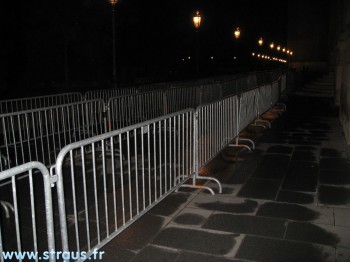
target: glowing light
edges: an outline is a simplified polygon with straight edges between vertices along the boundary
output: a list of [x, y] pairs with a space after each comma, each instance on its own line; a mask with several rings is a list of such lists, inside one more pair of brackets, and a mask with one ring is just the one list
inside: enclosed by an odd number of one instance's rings
[[270, 45], [270, 48], [273, 49], [274, 48], [274, 44], [273, 41]]
[[198, 28], [200, 27], [201, 21], [201, 16], [199, 12], [200, 11], [196, 11], [196, 15], [193, 17], [193, 21], [195, 28], [199, 29]]
[[109, 3], [113, 6], [115, 6], [118, 2], [120, 0], [109, 0]]
[[188, 56], [188, 60], [192, 59], [190, 58], [192, 57]]
[[234, 36], [237, 40], [239, 38], [241, 33], [239, 28], [238, 26], [234, 32]]
[[278, 45], [276, 49], [278, 50], [276, 51], [280, 51], [281, 47], [281, 46]]
[[210, 59], [213, 60], [214, 58], [215, 57], [211, 56]]
[[262, 46], [264, 42], [262, 36], [258, 41], [259, 46]]
[[285, 52], [286, 52], [286, 48], [283, 48], [282, 51]]
[[253, 51], [252, 56], [255, 56], [255, 53]]

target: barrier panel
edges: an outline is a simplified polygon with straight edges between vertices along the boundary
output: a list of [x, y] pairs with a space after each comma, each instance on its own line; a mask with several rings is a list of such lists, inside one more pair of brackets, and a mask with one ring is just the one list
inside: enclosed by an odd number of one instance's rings
[[55, 106], [77, 102], [82, 102], [82, 97], [81, 93], [74, 92], [76, 93], [70, 93], [60, 94], [45, 96], [31, 97], [15, 99], [7, 100], [0, 100], [0, 114], [4, 114], [35, 109], [47, 107]]
[[31, 258], [36, 261], [44, 258], [49, 261], [56, 261], [55, 256], [49, 256], [46, 252], [55, 250], [55, 241], [54, 226], [53, 209], [51, 191], [51, 182], [48, 170], [44, 165], [38, 162], [31, 162], [0, 172], [0, 184], [7, 182], [5, 186], [1, 186], [0, 195], [0, 209], [3, 209], [0, 213], [0, 249], [1, 261], [25, 261], [32, 260], [28, 257], [16, 257], [16, 255], [22, 256], [21, 252], [28, 251], [38, 254], [43, 254], [43, 257]]
[[285, 93], [286, 92], [287, 84], [287, 74], [283, 74], [282, 76], [281, 74], [281, 94]]
[[208, 84], [200, 86], [200, 90], [199, 105], [206, 104], [214, 101], [219, 100], [223, 98], [223, 94], [221, 85], [217, 83], [218, 84]]
[[166, 106], [164, 100], [164, 92], [161, 90], [151, 92], [111, 98], [108, 103], [108, 130], [110, 131], [115, 130], [138, 123], [165, 115], [166, 113]]
[[275, 103], [276, 105], [279, 99], [280, 91], [279, 86], [280, 80], [276, 81], [271, 84], [271, 106], [275, 105]]
[[165, 91], [165, 93], [167, 101], [167, 111], [168, 113], [172, 113], [188, 108], [194, 108], [198, 106], [200, 101], [199, 102], [200, 96], [200, 89], [195, 86], [193, 87], [182, 87], [172, 88]]
[[223, 96], [224, 97], [232, 96], [237, 94], [237, 79], [232, 79], [234, 80], [231, 80], [220, 82], [222, 88]]
[[86, 100], [90, 100], [101, 99], [107, 104], [110, 98], [114, 97], [121, 96], [136, 94], [137, 92], [137, 88], [135, 87], [130, 87], [126, 88], [110, 89], [95, 90], [91, 90], [86, 92], [84, 96], [85, 101]]
[[0, 115], [0, 153], [2, 161], [0, 161], [0, 171], [34, 160], [41, 162], [47, 166], [53, 165], [60, 150], [67, 144], [100, 134], [104, 132], [104, 121], [103, 116], [104, 104], [102, 100], [90, 100], [92, 101], [82, 102], [51, 107]]
[[269, 110], [271, 107], [271, 86], [270, 84], [268, 85], [264, 85], [259, 87], [259, 95], [258, 108], [259, 114], [262, 114]]
[[239, 103], [238, 110], [239, 114], [237, 114], [237, 120], [238, 132], [242, 131], [251, 123], [258, 117], [256, 105], [256, 97], [259, 93], [259, 88], [258, 88], [242, 93], [238, 96]]
[[89, 254], [96, 248], [100, 248], [120, 233], [168, 195], [179, 187], [194, 174], [193, 154], [194, 150], [194, 127], [193, 110], [185, 110], [180, 112], [107, 133], [71, 144], [62, 149], [57, 159], [56, 166], [58, 177], [57, 186], [63, 251], [85, 251]]
[[198, 123], [198, 136], [196, 136], [198, 140], [198, 169], [204, 166], [212, 159], [234, 139], [238, 135], [238, 131], [236, 123], [237, 111], [236, 112], [237, 96], [231, 96], [219, 101], [214, 102], [206, 105], [199, 106], [196, 111], [196, 120]]

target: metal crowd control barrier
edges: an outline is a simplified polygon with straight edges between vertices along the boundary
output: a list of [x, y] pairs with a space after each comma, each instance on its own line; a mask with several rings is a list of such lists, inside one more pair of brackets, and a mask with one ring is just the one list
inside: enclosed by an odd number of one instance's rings
[[200, 89], [196, 87], [198, 86], [195, 86], [191, 87], [180, 87], [168, 89], [165, 92], [165, 93], [167, 100], [167, 111], [168, 113], [172, 113], [188, 108], [194, 108], [198, 106], [200, 101], [199, 102], [200, 94], [199, 96]]
[[15, 99], [7, 100], [0, 100], [0, 114], [4, 114], [35, 109], [54, 106], [82, 101], [82, 97], [81, 93], [74, 92], [76, 93], [70, 93], [60, 94], [45, 96], [31, 97]]
[[53, 165], [60, 150], [67, 144], [100, 134], [105, 131], [103, 114], [104, 110], [104, 104], [102, 100], [93, 100], [89, 101], [51, 107], [0, 115], [0, 171], [34, 160], [41, 162], [47, 166]]
[[166, 100], [164, 96], [164, 92], [161, 90], [151, 92], [125, 96], [111, 98], [108, 103], [108, 130], [110, 131], [115, 130], [142, 122], [165, 115], [167, 114], [166, 107]]
[[193, 110], [185, 110], [180, 112], [107, 133], [68, 145], [61, 151], [57, 159], [56, 168], [58, 177], [57, 186], [63, 251], [86, 251], [89, 256], [94, 248], [100, 248], [120, 233], [168, 195], [179, 187], [194, 174], [194, 144], [193, 140], [194, 130]]
[[90, 100], [101, 99], [107, 104], [110, 98], [114, 97], [121, 96], [136, 94], [137, 92], [137, 88], [133, 87], [129, 87], [127, 88], [111, 89], [93, 90], [87, 91], [84, 96], [85, 101], [86, 100]]
[[[30, 162], [25, 164], [0, 172], [0, 184], [7, 180], [7, 185], [1, 188], [0, 195], [0, 209], [2, 208], [4, 212], [0, 212], [0, 249], [1, 261], [12, 254], [12, 259], [8, 261], [27, 261], [28, 257], [24, 260], [19, 258], [15, 259], [15, 251], [19, 255], [23, 252], [29, 250], [38, 254], [55, 250], [55, 245], [54, 222], [51, 189], [51, 181], [49, 173], [47, 169], [42, 163], [36, 162]], [[55, 257], [47, 255], [45, 260], [56, 261]], [[19, 176], [23, 177], [24, 173], [29, 174], [23, 179], [18, 179]], [[34, 260], [38, 261], [38, 257]]]
[[207, 84], [200, 86], [200, 92], [199, 105], [205, 104], [209, 103], [213, 101], [219, 100], [223, 98], [223, 94], [221, 85], [217, 83], [215, 84]]

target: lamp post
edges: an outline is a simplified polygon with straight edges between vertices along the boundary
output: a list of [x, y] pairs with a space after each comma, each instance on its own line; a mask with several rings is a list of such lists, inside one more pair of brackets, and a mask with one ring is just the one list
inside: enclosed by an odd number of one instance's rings
[[193, 17], [193, 21], [196, 31], [196, 71], [197, 77], [199, 74], [199, 28], [201, 24], [201, 21], [202, 19], [199, 11], [196, 11], [196, 13]]
[[111, 3], [112, 9], [112, 49], [113, 69], [113, 80], [112, 78], [114, 88], [117, 88], [117, 77], [116, 58], [116, 34], [115, 15], [115, 7], [119, 0], [109, 0], [110, 5]]
[[238, 59], [238, 39], [240, 38], [241, 32], [238, 26], [234, 31], [234, 37], [236, 42], [236, 46], [235, 50], [236, 49], [235, 55]]

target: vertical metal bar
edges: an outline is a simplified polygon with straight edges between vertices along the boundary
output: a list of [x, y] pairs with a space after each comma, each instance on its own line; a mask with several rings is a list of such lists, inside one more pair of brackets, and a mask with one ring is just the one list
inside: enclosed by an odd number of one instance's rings
[[122, 138], [120, 133], [119, 135], [119, 141], [120, 161], [120, 170], [121, 176], [120, 174], [121, 184], [121, 189], [122, 207], [122, 212], [123, 224], [124, 226], [126, 222], [125, 217], [125, 206], [124, 189], [124, 177], [123, 179], [124, 173], [123, 166], [123, 162], [122, 155], [123, 157], [122, 144]]
[[94, 191], [95, 209], [96, 221], [97, 235], [98, 245], [100, 242], [100, 231], [99, 212], [98, 195], [97, 190], [97, 186], [96, 175], [97, 177], [96, 168], [96, 164], [95, 147], [95, 143], [92, 143], [92, 153], [93, 171], [93, 175]]
[[173, 126], [174, 124], [173, 133], [173, 153], [174, 159], [173, 163], [174, 167], [174, 186], [178, 185], [177, 184], [177, 183], [176, 179], [177, 181], [176, 170], [177, 172], [176, 165], [176, 117], [173, 117], [173, 122], [174, 120]]
[[108, 207], [107, 190], [106, 174], [106, 170], [105, 147], [105, 140], [103, 140], [101, 141], [102, 145], [101, 147], [102, 153], [102, 159], [103, 173], [103, 177], [104, 195], [104, 202], [105, 212], [106, 232], [108, 238], [109, 236], [109, 226], [108, 211]]
[[133, 217], [132, 210], [132, 195], [131, 178], [131, 174], [130, 151], [130, 135], [128, 130], [127, 132], [127, 152], [128, 170], [128, 174], [129, 192], [129, 205], [130, 219], [134, 218]]
[[145, 197], [145, 165], [144, 160], [145, 162], [144, 153], [144, 127], [141, 127], [141, 154], [142, 160], [141, 158], [142, 175], [142, 183], [143, 201], [143, 210], [147, 209], [146, 208]]
[[38, 252], [37, 239], [37, 232], [36, 223], [35, 208], [34, 189], [33, 185], [32, 170], [29, 170], [29, 178], [30, 196], [31, 214], [32, 227], [33, 241], [34, 247], [33, 251], [36, 252]]
[[113, 194], [113, 210], [114, 218], [115, 230], [116, 232], [118, 228], [117, 221], [117, 203], [116, 188], [115, 175], [116, 177], [115, 168], [115, 154], [113, 137], [111, 137], [110, 140], [111, 161], [112, 175], [111, 173], [112, 178]]
[[73, 155], [71, 150], [70, 152], [70, 158], [71, 170], [72, 196], [73, 208], [74, 216], [74, 220], [75, 226], [74, 224], [75, 229], [76, 241], [77, 251], [80, 252], [80, 244], [78, 218], [77, 208], [76, 201], [75, 182], [74, 164], [74, 160]]
[[151, 191], [152, 193], [151, 186], [151, 157], [150, 159], [151, 149], [150, 134], [151, 130], [150, 129], [150, 125], [147, 126], [148, 132], [148, 137], [147, 135], [148, 145], [148, 179], [149, 195], [149, 204], [150, 206], [152, 202], [151, 199]]
[[91, 250], [90, 230], [89, 223], [89, 215], [87, 193], [86, 174], [86, 169], [85, 156], [84, 149], [83, 145], [80, 149], [81, 154], [82, 166], [82, 174], [83, 182], [84, 200], [85, 218], [86, 230], [87, 238], [88, 250]]
[[156, 148], [156, 125], [157, 124], [153, 123], [153, 147], [154, 163], [154, 181], [155, 199], [154, 199], [156, 202], [157, 198], [157, 166], [156, 155], [157, 157]]
[[[17, 251], [20, 252], [22, 251], [21, 240], [21, 235], [19, 222], [18, 205], [17, 196], [16, 181], [14, 176], [11, 178], [12, 182], [12, 192], [14, 209], [15, 221], [16, 234], [17, 246]], [[20, 261], [22, 261], [21, 259]]]
[[167, 162], [167, 157], [168, 159], [167, 153], [168, 155], [167, 146], [167, 119], [164, 119], [164, 168], [165, 166], [164, 170], [165, 186], [165, 192], [169, 191], [168, 190], [168, 181], [167, 174], [168, 176], [167, 169], [168, 169]]
[[139, 209], [139, 196], [138, 179], [138, 165], [137, 148], [137, 131], [138, 130], [134, 129], [134, 141], [135, 159], [135, 175], [136, 193], [136, 201], [137, 215], [138, 215], [140, 210]]
[[159, 142], [159, 172], [160, 180], [159, 178], [160, 188], [160, 196], [161, 198], [163, 194], [162, 191], [163, 193], [162, 182], [162, 149], [161, 145], [162, 141], [161, 136], [161, 128], [162, 122], [160, 121], [158, 122]]

